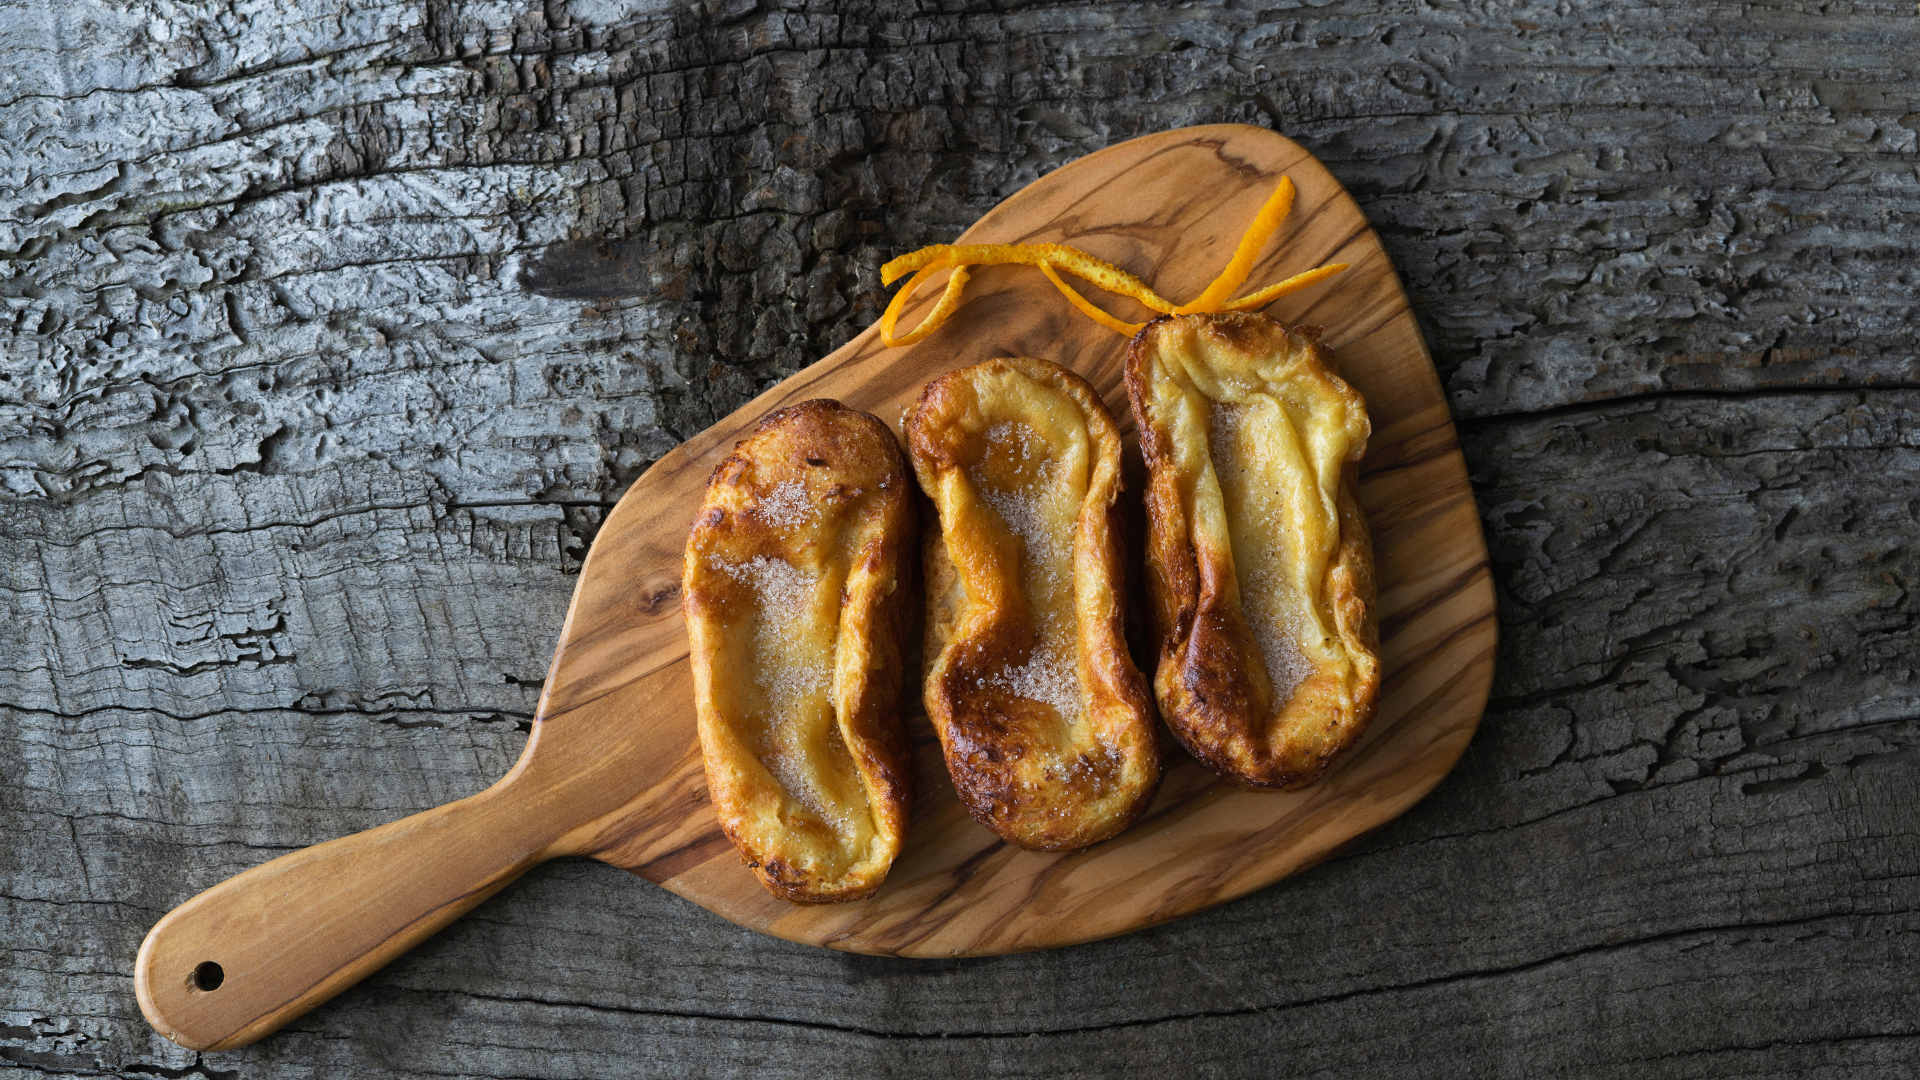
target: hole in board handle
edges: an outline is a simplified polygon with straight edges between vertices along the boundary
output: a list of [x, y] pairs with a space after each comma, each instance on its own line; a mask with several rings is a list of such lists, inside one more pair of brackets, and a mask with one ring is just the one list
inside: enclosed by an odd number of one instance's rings
[[190, 976], [190, 981], [193, 986], [202, 991], [212, 991], [218, 989], [224, 981], [224, 971], [218, 963], [207, 961], [201, 963], [194, 968]]

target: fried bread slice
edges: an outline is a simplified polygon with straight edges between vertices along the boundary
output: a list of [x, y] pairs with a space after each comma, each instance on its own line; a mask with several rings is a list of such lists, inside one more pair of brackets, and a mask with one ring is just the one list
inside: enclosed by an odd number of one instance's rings
[[899, 442], [881, 420], [822, 398], [771, 412], [713, 473], [684, 555], [683, 602], [690, 638], [698, 728], [709, 789], [721, 826], [764, 885], [776, 895], [802, 904], [864, 898], [878, 888], [902, 846], [910, 806], [910, 760], [899, 704], [903, 673], [900, 643], [910, 630], [915, 510]]
[[1011, 843], [1038, 850], [1076, 850], [1114, 836], [1144, 812], [1160, 780], [1159, 749], [1145, 681], [1128, 656], [1124, 635], [1124, 567], [1116, 500], [1120, 487], [1120, 435], [1099, 395], [1080, 377], [1046, 360], [1000, 358], [952, 372], [929, 383], [907, 423], [908, 447], [919, 481], [938, 509], [939, 530], [926, 530], [924, 567], [927, 595], [923, 696], [960, 798], [977, 820]]
[[1354, 490], [1371, 426], [1360, 394], [1339, 378], [1315, 331], [1301, 332], [1265, 315], [1224, 313], [1161, 317], [1145, 326], [1129, 347], [1125, 376], [1149, 474], [1147, 576], [1160, 642], [1154, 690], [1164, 718], [1180, 742], [1202, 763], [1247, 788], [1288, 790], [1317, 780], [1360, 737], [1374, 712], [1380, 684], [1371, 542]]

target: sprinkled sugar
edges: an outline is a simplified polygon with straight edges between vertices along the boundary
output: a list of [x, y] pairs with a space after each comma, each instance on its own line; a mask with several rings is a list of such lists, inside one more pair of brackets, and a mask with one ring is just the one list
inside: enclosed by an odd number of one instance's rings
[[797, 754], [788, 751], [776, 738], [773, 748], [763, 758], [763, 762], [785, 790], [803, 806], [840, 831], [849, 830], [851, 820], [843, 809], [821, 796], [810, 783], [808, 773], [800, 767]]
[[1054, 707], [1063, 719], [1071, 719], [1079, 713], [1081, 705], [1077, 671], [1060, 654], [1059, 649], [1038, 647], [1057, 643], [1044, 641], [1037, 644], [1026, 664], [1019, 667], [1009, 666], [991, 680], [993, 684], [1006, 689], [1016, 696]]
[[771, 709], [776, 713], [787, 713], [806, 693], [825, 692], [832, 703], [833, 693], [829, 657], [800, 655], [808, 614], [807, 610], [818, 580], [781, 559], [761, 555], [740, 564], [715, 562], [715, 567], [749, 588], [759, 601], [754, 636], [755, 665], [762, 689], [767, 692]]
[[[816, 789], [804, 764], [808, 733], [823, 722], [832, 724], [831, 712], [836, 706], [831, 649], [823, 650], [810, 641], [811, 610], [820, 579], [778, 558], [761, 556], [736, 564], [714, 562], [715, 567], [752, 591], [758, 600], [752, 645], [757, 684], [766, 696], [765, 730], [759, 746], [761, 761], [796, 801], [842, 832], [851, 826], [843, 809]], [[828, 716], [819, 716], [823, 694]], [[791, 485], [804, 497], [804, 488], [796, 483]]]
[[995, 511], [1013, 534], [1022, 541], [1026, 555], [1023, 565], [1030, 586], [1048, 598], [1062, 583], [1058, 568], [1071, 562], [1067, 535], [1050, 527], [1044, 517], [1043, 498], [1054, 488], [1052, 463], [1045, 460], [1046, 451], [1029, 425], [1002, 421], [987, 431], [988, 442], [996, 451], [1006, 446], [1023, 461], [1042, 457], [1034, 495], [990, 487], [976, 480], [976, 487], [983, 501]]
[[[1071, 605], [1071, 531], [1056, 529], [1048, 523], [1044, 503], [1048, 495], [1059, 498], [1047, 449], [1027, 424], [1001, 421], [986, 432], [992, 451], [1017, 455], [1022, 462], [1041, 458], [1033, 495], [991, 487], [974, 478], [981, 500], [994, 510], [1022, 544], [1021, 583], [1037, 615]], [[1007, 667], [987, 681], [1023, 699], [1053, 706], [1063, 720], [1072, 721], [1081, 711], [1076, 642], [1069, 626], [1059, 625], [1060, 619], [1042, 617], [1036, 641], [1025, 665]]]
[[812, 515], [815, 508], [802, 480], [790, 479], [777, 485], [757, 503], [754, 512], [762, 521], [777, 528], [790, 528], [805, 523]]
[[1026, 555], [1024, 567], [1030, 578], [1049, 593], [1059, 584], [1058, 566], [1069, 557], [1065, 536], [1048, 527], [1043, 517], [1040, 497], [1023, 497], [1018, 493], [982, 488], [982, 500], [995, 510], [1012, 533], [1022, 541]]
[[[1279, 541], [1288, 524], [1270, 511], [1263, 519], [1252, 523], [1246, 534], [1253, 542], [1249, 551], [1236, 544], [1236, 569], [1240, 574], [1240, 601], [1243, 616], [1261, 654], [1274, 691], [1276, 709], [1289, 700], [1293, 691], [1313, 670], [1299, 646], [1301, 631], [1298, 614], [1288, 608], [1273, 572], [1285, 564]], [[1209, 412], [1210, 456], [1231, 516], [1253, 513], [1250, 485], [1259, 479], [1257, 472], [1247, 468], [1242, 443], [1247, 418], [1245, 407], [1214, 402]]]
[[1037, 436], [1028, 424], [1010, 421], [1002, 421], [989, 428], [986, 434], [989, 443], [998, 445], [1012, 444], [1017, 448], [1019, 457], [1023, 460], [1029, 460], [1037, 453], [1044, 455], [1045, 451], [1037, 443]]
[[1243, 616], [1261, 652], [1274, 690], [1276, 707], [1289, 700], [1293, 691], [1313, 671], [1312, 666], [1299, 649], [1300, 631], [1297, 617], [1275, 602], [1276, 592], [1266, 574], [1254, 574], [1242, 585], [1241, 596]]

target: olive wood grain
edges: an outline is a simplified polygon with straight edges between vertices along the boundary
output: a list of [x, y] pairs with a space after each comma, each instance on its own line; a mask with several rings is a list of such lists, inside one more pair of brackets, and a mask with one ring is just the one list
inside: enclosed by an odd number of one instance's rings
[[[527, 747], [515, 769], [483, 794], [271, 861], [191, 899], [156, 924], [139, 953], [135, 981], [145, 1016], [170, 1039], [196, 1049], [228, 1048], [254, 1041], [359, 980], [548, 857], [584, 853], [648, 878], [740, 924], [791, 940], [858, 952], [910, 956], [982, 955], [1073, 944], [1138, 929], [1217, 905], [1312, 865], [1409, 808], [1450, 770], [1476, 728], [1491, 682], [1496, 621], [1486, 551], [1446, 402], [1396, 273], [1358, 208], [1328, 171], [1295, 143], [1261, 128], [1214, 124], [1119, 143], [1053, 172], [1002, 203], [963, 234], [962, 242], [1068, 242], [1135, 272], [1176, 301], [1194, 296], [1220, 267], [1281, 174], [1300, 189], [1292, 215], [1255, 270], [1250, 288], [1327, 261], [1353, 264], [1343, 276], [1270, 306], [1272, 315], [1322, 325], [1344, 376], [1365, 394], [1374, 427], [1358, 493], [1374, 535], [1385, 680], [1379, 713], [1367, 736], [1321, 782], [1295, 793], [1239, 792], [1172, 748], [1165, 782], [1146, 818], [1115, 839], [1075, 854], [1012, 849], [969, 818], [955, 797], [926, 719], [913, 709], [918, 794], [905, 850], [878, 895], [860, 902], [802, 908], [771, 897], [741, 864], [706, 804], [678, 591], [683, 543], [709, 471], [766, 410], [812, 397], [834, 397], [896, 425], [927, 379], [952, 368], [997, 356], [1045, 356], [1080, 372], [1105, 396], [1139, 455], [1121, 379], [1125, 340], [1078, 315], [1030, 268], [979, 269], [950, 324], [915, 347], [884, 349], [874, 327], [656, 462], [609, 515], [584, 565]], [[203, 990], [193, 973], [206, 961], [221, 965], [221, 985]], [[1124, 319], [1149, 315], [1130, 301], [1093, 294]], [[936, 287], [908, 310], [906, 326], [930, 308]]]

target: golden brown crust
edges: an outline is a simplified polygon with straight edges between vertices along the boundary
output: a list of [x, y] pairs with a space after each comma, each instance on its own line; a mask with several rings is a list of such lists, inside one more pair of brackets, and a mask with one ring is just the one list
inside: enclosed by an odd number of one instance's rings
[[1317, 328], [1295, 328], [1261, 315], [1226, 313], [1162, 317], [1148, 324], [1129, 346], [1126, 380], [1148, 470], [1148, 584], [1160, 642], [1155, 693], [1170, 730], [1200, 762], [1247, 788], [1290, 789], [1312, 782], [1361, 736], [1375, 711], [1380, 682], [1371, 543], [1354, 493], [1370, 427], [1361, 395], [1335, 374], [1330, 353], [1316, 342]]
[[910, 759], [898, 704], [903, 674], [900, 650], [911, 616], [915, 512], [898, 441], [879, 419], [821, 398], [767, 415], [713, 473], [685, 553], [683, 588], [703, 760], [713, 803], [723, 829], [770, 892], [796, 903], [861, 899], [877, 890], [903, 843], [910, 800]]
[[1146, 810], [1160, 778], [1159, 751], [1146, 685], [1127, 653], [1124, 635], [1124, 567], [1117, 509], [1120, 438], [1104, 403], [1084, 380], [1047, 360], [998, 359], [956, 371], [929, 383], [907, 424], [908, 446], [918, 478], [939, 512], [940, 527], [925, 536], [926, 656], [923, 695], [959, 796], [976, 819], [1010, 842], [1038, 850], [1075, 850], [1114, 836]]

